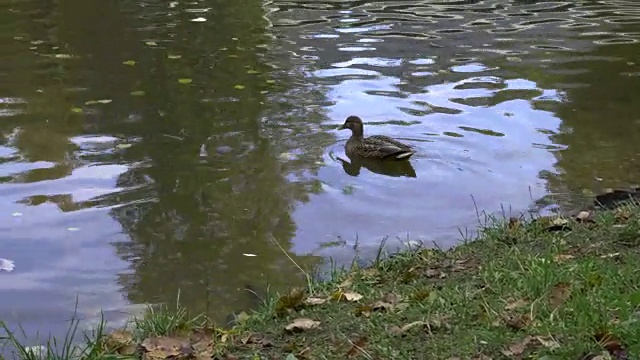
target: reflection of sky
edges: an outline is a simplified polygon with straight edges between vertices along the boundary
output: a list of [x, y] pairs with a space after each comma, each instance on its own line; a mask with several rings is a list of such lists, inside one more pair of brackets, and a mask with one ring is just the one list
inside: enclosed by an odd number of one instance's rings
[[[383, 69], [400, 65], [402, 59], [359, 57], [349, 62], [341, 62], [328, 69], [320, 69], [311, 73], [310, 81], [317, 81], [327, 88], [326, 97], [332, 105], [327, 108], [328, 122], [337, 126], [348, 116], [354, 114], [361, 116], [365, 122], [365, 134], [382, 134], [403, 139], [417, 148], [419, 152], [411, 159], [418, 179], [385, 177], [362, 169], [359, 177], [351, 177], [344, 173], [339, 162], [330, 157], [344, 157], [343, 144], [350, 134], [346, 131], [337, 133], [341, 141], [330, 148], [325, 158], [326, 166], [318, 173], [326, 191], [312, 197], [310, 202], [299, 205], [294, 214], [298, 230], [296, 236], [294, 251], [301, 253], [316, 250], [319, 243], [342, 239], [352, 243], [358, 237], [361, 246], [377, 247], [380, 240], [386, 236], [437, 241], [440, 246], [448, 246], [460, 238], [458, 227], [474, 228], [477, 224], [476, 208], [492, 213], [500, 212], [503, 206], [515, 212], [527, 210], [535, 199], [545, 195], [545, 182], [538, 177], [541, 170], [552, 170], [556, 158], [541, 145], [551, 145], [549, 137], [538, 129], [557, 131], [561, 122], [552, 113], [533, 109], [531, 100], [562, 101], [561, 94], [551, 89], [538, 89], [534, 82], [524, 79], [504, 80], [496, 76], [483, 76], [491, 70], [479, 63], [453, 66], [452, 71], [469, 73], [468, 78], [454, 82], [445, 82], [407, 90], [403, 86], [409, 82], [400, 77], [382, 75]], [[512, 90], [535, 90], [529, 99], [497, 100], [496, 96], [507, 94]], [[464, 105], [456, 99], [482, 98], [497, 104], [489, 106]], [[411, 74], [414, 66], [431, 63], [420, 58], [413, 61], [404, 60], [403, 74]], [[498, 136], [477, 133], [474, 129], [489, 130]], [[365, 64], [367, 69], [349, 67]], [[447, 136], [449, 132], [463, 137]]]
[[[100, 309], [105, 310], [108, 319], [118, 322], [126, 318], [127, 302], [121, 294], [116, 279], [117, 272], [126, 272], [129, 264], [116, 255], [110, 243], [114, 241], [125, 241], [120, 224], [109, 215], [109, 208], [90, 208], [77, 211], [62, 212], [56, 204], [49, 202], [32, 207], [22, 202], [26, 199], [36, 195], [54, 196], [67, 194], [75, 204], [107, 194], [123, 190], [116, 186], [116, 178], [128, 170], [129, 166], [112, 164], [78, 166], [67, 177], [27, 183], [15, 182], [0, 184], [0, 256], [15, 261], [14, 272], [0, 274], [0, 291], [3, 295], [0, 308], [0, 317], [12, 326], [20, 323], [30, 335], [43, 330], [64, 335], [78, 299], [78, 317], [93, 323], [100, 317]], [[27, 163], [16, 161], [4, 163], [0, 168], [0, 176], [19, 178], [21, 173], [36, 169], [51, 168], [52, 164], [45, 162]], [[13, 155], [13, 151], [7, 147], [0, 147], [0, 153], [5, 157]], [[54, 328], [42, 329], [43, 322]], [[78, 145], [83, 149], [83, 143], [74, 141]]]

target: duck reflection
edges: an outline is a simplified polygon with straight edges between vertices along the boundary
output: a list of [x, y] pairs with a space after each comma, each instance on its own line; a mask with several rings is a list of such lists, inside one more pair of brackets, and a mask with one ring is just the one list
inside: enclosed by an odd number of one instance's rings
[[339, 157], [336, 158], [342, 163], [343, 170], [349, 175], [354, 176], [359, 176], [362, 166], [363, 167], [374, 173], [394, 177], [406, 177], [417, 178], [415, 170], [409, 161], [385, 161], [377, 159], [365, 158], [347, 154], [349, 161]]

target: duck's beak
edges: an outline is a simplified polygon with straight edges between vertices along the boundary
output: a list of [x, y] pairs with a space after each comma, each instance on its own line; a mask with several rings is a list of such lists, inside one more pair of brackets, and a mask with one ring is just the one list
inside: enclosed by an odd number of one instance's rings
[[345, 129], [344, 124], [343, 124], [339, 126], [336, 130], [341, 130]]

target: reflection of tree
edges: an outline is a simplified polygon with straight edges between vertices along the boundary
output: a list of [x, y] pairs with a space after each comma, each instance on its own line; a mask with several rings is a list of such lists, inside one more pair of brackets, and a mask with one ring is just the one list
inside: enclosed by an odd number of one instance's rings
[[[637, 46], [629, 45], [609, 45], [595, 48], [589, 55], [595, 60], [576, 61], [563, 64], [563, 68], [569, 71], [575, 71], [577, 75], [565, 76], [561, 82], [580, 85], [566, 90], [568, 100], [557, 107], [556, 112], [563, 120], [562, 132], [553, 136], [554, 142], [567, 145], [566, 149], [556, 152], [558, 159], [557, 166], [563, 171], [559, 174], [548, 174], [549, 185], [552, 192], [560, 192], [566, 189], [575, 194], [579, 194], [582, 189], [597, 190], [601, 187], [627, 187], [632, 184], [637, 184], [640, 174], [640, 160], [637, 156], [638, 152], [637, 139], [640, 134], [637, 124], [640, 107], [635, 99], [640, 91], [640, 83], [633, 77], [624, 74], [634, 71], [628, 62], [634, 60], [637, 52]], [[595, 178], [602, 178], [602, 183], [598, 182]]]
[[[206, 15], [208, 22], [194, 23], [189, 20], [200, 15], [187, 12], [179, 5], [168, 10], [166, 2], [148, 2], [144, 8], [119, 9], [104, 5], [83, 5], [81, 18], [74, 8], [67, 8], [63, 33], [78, 55], [87, 60], [80, 63], [86, 73], [82, 80], [89, 83], [89, 97], [114, 99], [113, 104], [101, 108], [88, 124], [93, 133], [120, 133], [141, 139], [121, 155], [126, 159], [146, 161], [120, 177], [118, 186], [125, 188], [142, 187], [106, 196], [96, 201], [102, 205], [134, 202], [111, 211], [131, 237], [131, 242], [115, 244], [118, 254], [131, 262], [133, 273], [121, 276], [121, 280], [132, 301], [172, 302], [180, 288], [182, 302], [195, 311], [210, 305], [219, 315], [235, 309], [238, 290], [248, 283], [260, 288], [268, 283], [276, 288], [294, 282], [296, 269], [272, 241], [277, 240], [286, 249], [296, 229], [290, 216], [292, 201], [305, 199], [311, 185], [303, 170], [314, 167], [322, 152], [321, 146], [299, 154], [295, 151], [312, 138], [325, 135], [310, 134], [309, 122], [318, 123], [322, 118], [313, 111], [282, 108], [294, 96], [287, 89], [291, 84], [287, 73], [272, 83], [266, 73], [271, 70], [262, 60], [266, 56], [259, 33], [264, 31], [261, 3], [255, 0], [247, 0], [214, 6]], [[128, 93], [134, 90], [145, 90], [146, 97], [132, 99]], [[264, 91], [271, 88], [282, 95], [265, 98]], [[193, 78], [191, 85], [178, 84], [178, 78]], [[136, 67], [125, 67], [122, 62], [129, 59], [136, 60]], [[135, 121], [129, 121], [131, 109], [136, 112]], [[287, 182], [286, 173], [294, 176], [296, 181]], [[256, 253], [258, 257], [245, 257], [242, 253]], [[132, 28], [154, 29], [137, 33]], [[131, 18], [121, 16], [123, 10], [132, 14]], [[143, 45], [151, 40], [159, 45]], [[207, 154], [200, 154], [203, 144]]]

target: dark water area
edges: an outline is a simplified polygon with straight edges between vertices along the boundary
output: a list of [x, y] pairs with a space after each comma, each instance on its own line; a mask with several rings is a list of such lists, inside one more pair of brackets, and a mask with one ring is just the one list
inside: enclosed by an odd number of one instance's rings
[[[0, 257], [15, 262], [14, 271], [0, 271], [0, 318], [14, 328], [20, 323], [28, 334], [64, 334], [75, 308], [85, 327], [96, 322], [104, 310], [106, 319], [116, 325], [148, 304], [174, 304], [179, 291], [181, 303], [193, 311], [206, 311], [217, 320], [253, 304], [243, 287], [278, 290], [304, 282], [297, 265], [307, 269], [331, 259], [347, 264], [357, 252], [365, 258], [374, 253], [385, 236], [393, 249], [406, 239], [450, 248], [460, 240], [460, 229], [475, 229], [478, 209], [494, 214], [578, 207], [589, 194], [610, 187], [628, 187], [640, 182], [640, 6], [637, 1], [578, 0], [569, 2], [524, 0], [446, 1], [175, 1], [17, 0], [0, 2]], [[343, 162], [347, 132], [335, 130], [352, 113], [365, 120], [365, 133], [396, 137], [418, 149], [410, 164], [409, 175]]]

